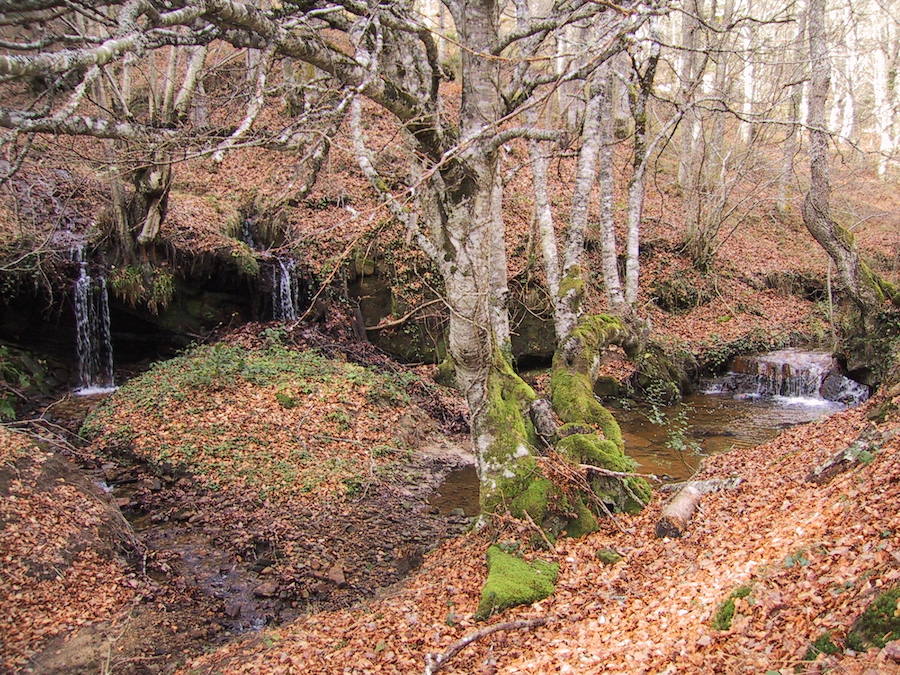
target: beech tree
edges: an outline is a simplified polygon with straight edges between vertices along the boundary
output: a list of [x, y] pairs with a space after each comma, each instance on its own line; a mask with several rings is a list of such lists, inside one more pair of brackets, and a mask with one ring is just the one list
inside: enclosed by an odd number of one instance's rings
[[[593, 529], [600, 511], [641, 508], [650, 491], [642, 479], [632, 476], [616, 420], [593, 398], [592, 385], [601, 348], [626, 334], [618, 319], [582, 314], [584, 276], [580, 266], [585, 217], [574, 212], [556, 300], [561, 311], [560, 347], [553, 365], [552, 404], [564, 427], [550, 429], [532, 390], [512, 371], [502, 199], [502, 146], [516, 139], [543, 141], [559, 138], [558, 131], [529, 124], [525, 114], [548, 99], [559, 84], [596, 87], [605, 63], [622, 49], [625, 39], [657, 10], [651, 6], [617, 6], [578, 0], [559, 0], [540, 12], [520, 3], [516, 22], [504, 22], [498, 0], [447, 0], [444, 4], [454, 23], [460, 48], [461, 101], [453, 116], [443, 113], [440, 84], [449, 75], [440, 60], [433, 33], [419, 20], [411, 2], [375, 3], [347, 0], [278, 4], [267, 10], [236, 0], [183, 0], [175, 2], [92, 0], [84, 8], [95, 23], [95, 30], [66, 34], [68, 5], [60, 0], [29, 0], [25, 3], [0, 2], [0, 13], [16, 10], [20, 26], [42, 20], [50, 28], [32, 40], [5, 43], [17, 53], [0, 56], [0, 77], [25, 79], [40, 76], [78, 81], [65, 103], [35, 108], [0, 107], [0, 125], [18, 134], [48, 133], [87, 136], [119, 143], [140, 143], [150, 158], [176, 145], [217, 158], [249, 143], [287, 151], [324, 134], [306, 135], [313, 115], [297, 115], [286, 128], [267, 128], [256, 121], [267, 97], [266, 77], [276, 59], [289, 59], [311, 65], [334, 83], [336, 96], [323, 127], [333, 138], [336, 122], [347, 112], [360, 170], [441, 274], [450, 315], [448, 342], [459, 386], [468, 401], [485, 513], [503, 510], [535, 522], [546, 531], [579, 534]], [[195, 80], [205, 53], [219, 44], [256, 51], [254, 83], [241, 121], [231, 128], [203, 129], [176, 111], [188, 104], [173, 88], [180, 49], [190, 50], [182, 90]], [[161, 115], [129, 116], [126, 106], [93, 106], [86, 94], [93, 78], [127, 70], [129, 59], [151, 60], [161, 50], [169, 50]], [[414, 181], [407, 191], [391, 191], [371, 159], [361, 121], [362, 97], [388, 111], [402, 129]], [[602, 20], [602, 38], [549, 63], [559, 32]], [[562, 479], [541, 452], [553, 447], [553, 456], [581, 478], [574, 481]], [[139, 244], [153, 239], [156, 221], [149, 204]], [[327, 151], [327, 141], [319, 140], [307, 158], [313, 166]], [[585, 164], [596, 162], [590, 147], [581, 149]], [[538, 434], [529, 411], [534, 407], [543, 433]], [[594, 113], [584, 117], [588, 129], [597, 121]]]

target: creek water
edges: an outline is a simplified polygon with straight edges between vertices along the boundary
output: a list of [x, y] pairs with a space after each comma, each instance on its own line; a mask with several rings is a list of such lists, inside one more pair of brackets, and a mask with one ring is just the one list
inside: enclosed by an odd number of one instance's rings
[[[736, 357], [724, 375], [700, 382], [702, 392], [687, 396], [677, 405], [654, 409], [649, 404], [633, 404], [626, 407], [607, 403], [622, 429], [627, 454], [638, 463], [638, 472], [654, 474], [668, 482], [688, 479], [698, 468], [704, 457], [742, 447], [752, 447], [770, 440], [789, 427], [810, 422], [864, 401], [869, 393], [866, 387], [846, 377], [829, 352], [786, 349], [766, 354]], [[469, 515], [478, 512], [478, 484], [474, 467], [464, 467], [449, 474], [431, 503], [445, 512], [461, 508]]]

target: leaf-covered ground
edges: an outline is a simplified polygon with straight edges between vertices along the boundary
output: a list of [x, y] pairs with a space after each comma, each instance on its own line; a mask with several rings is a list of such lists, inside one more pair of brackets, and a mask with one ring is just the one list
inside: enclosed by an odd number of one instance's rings
[[128, 608], [135, 595], [136, 577], [121, 558], [116, 543], [127, 536], [127, 526], [119, 514], [100, 498], [99, 492], [62, 460], [35, 446], [27, 437], [0, 427], [0, 617], [0, 671], [13, 672], [56, 637], [65, 637], [83, 625], [111, 619]]
[[[837, 666], [837, 672], [896, 672], [894, 649], [820, 656], [818, 661], [804, 661], [811, 644], [826, 633], [841, 647], [851, 625], [873, 598], [900, 580], [898, 539], [900, 490], [900, 425], [896, 415], [877, 425], [866, 418], [870, 404], [788, 432], [757, 448], [736, 450], [707, 460], [704, 477], [739, 475], [746, 480], [738, 490], [706, 496], [687, 536], [679, 540], [657, 539], [653, 532], [662, 501], [658, 498], [638, 517], [617, 517], [621, 531], [612, 526], [580, 540], [562, 540], [543, 558], [560, 563], [560, 578], [555, 594], [534, 606], [509, 611], [495, 621], [549, 616], [551, 622], [530, 632], [498, 633], [479, 641], [452, 660], [446, 672], [466, 673], [521, 672], [597, 673], [754, 672], [817, 672]], [[421, 672], [428, 652], [439, 652], [479, 626], [472, 620], [485, 570], [483, 555], [489, 541], [481, 534], [450, 541], [427, 557], [422, 569], [395, 594], [352, 610], [317, 614], [195, 660], [185, 672], [274, 673], [304, 670], [340, 673]], [[810, 470], [865, 432], [877, 441], [878, 450], [866, 462], [820, 486], [805, 481]], [[712, 625], [713, 615], [734, 590], [749, 585], [751, 594], [737, 600], [730, 630], [715, 630]], [[623, 554], [623, 560], [607, 568], [595, 554], [608, 546]]]

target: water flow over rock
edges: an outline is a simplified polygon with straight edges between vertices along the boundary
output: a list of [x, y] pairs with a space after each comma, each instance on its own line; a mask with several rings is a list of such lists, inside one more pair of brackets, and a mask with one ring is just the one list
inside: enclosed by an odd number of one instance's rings
[[79, 387], [76, 393], [83, 394], [103, 393], [114, 389], [113, 359], [107, 286], [105, 277], [101, 275], [96, 280], [90, 276], [82, 247], [78, 247], [71, 252], [74, 260], [79, 266], [79, 274], [74, 287], [74, 305], [76, 329], [76, 347], [79, 377]]
[[777, 397], [811, 402], [828, 400], [855, 406], [868, 398], [868, 388], [846, 377], [830, 353], [785, 349], [760, 355], [735, 357], [726, 375], [709, 383], [706, 393], [731, 393], [737, 396], [766, 398]]
[[299, 281], [297, 277], [295, 261], [289, 258], [276, 258], [273, 270], [272, 296], [273, 318], [278, 321], [293, 321], [298, 317], [299, 298]]

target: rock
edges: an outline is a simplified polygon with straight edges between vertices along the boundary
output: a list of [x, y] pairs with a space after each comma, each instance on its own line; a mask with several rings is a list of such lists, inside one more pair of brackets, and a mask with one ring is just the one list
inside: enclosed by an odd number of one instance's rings
[[466, 516], [465, 512], [463, 508], [455, 508], [451, 510], [450, 509], [449, 516], [454, 517], [464, 517]]
[[886, 644], [884, 648], [881, 651], [880, 655], [888, 661], [892, 661], [896, 663], [900, 663], [900, 640], [895, 640]]
[[340, 587], [346, 586], [346, 580], [343, 569], [340, 563], [336, 563], [328, 570], [327, 575], [328, 579]]
[[261, 597], [273, 597], [278, 591], [278, 585], [274, 582], [265, 582], [253, 589], [254, 595]]
[[241, 604], [237, 599], [233, 599], [226, 603], [225, 612], [226, 616], [230, 618], [234, 619], [240, 616], [242, 608]]
[[613, 565], [622, 560], [623, 556], [615, 550], [611, 548], [604, 548], [596, 551], [596, 558], [601, 561], [605, 565]]
[[541, 437], [550, 442], [555, 438], [559, 424], [558, 419], [553, 410], [550, 402], [545, 399], [536, 399], [530, 406], [529, 412], [537, 432]]

